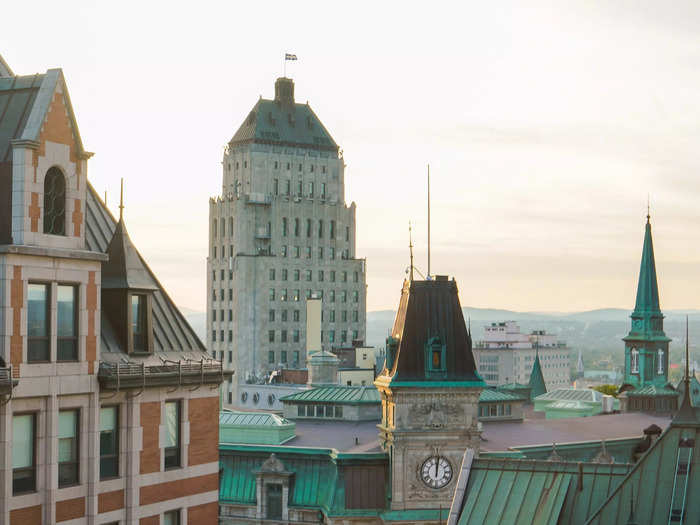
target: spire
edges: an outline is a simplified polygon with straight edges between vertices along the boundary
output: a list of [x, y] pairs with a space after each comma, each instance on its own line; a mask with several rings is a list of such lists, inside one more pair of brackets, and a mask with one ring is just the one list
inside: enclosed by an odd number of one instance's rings
[[584, 377], [584, 367], [582, 357], [582, 352], [580, 348], [579, 349], [578, 355], [577, 370], [577, 377], [582, 378], [580, 377]]
[[700, 426], [700, 422], [692, 406], [690, 399], [690, 386], [689, 365], [688, 316], [686, 316], [686, 338], [685, 357], [686, 361], [685, 365], [684, 390], [680, 408], [675, 415], [671, 423], [672, 426], [686, 426], [690, 425], [695, 426]]
[[642, 255], [635, 308], [632, 316], [640, 316], [645, 313], [661, 313], [660, 309], [656, 270], [651, 231], [650, 216], [648, 211]]
[[413, 280], [414, 265], [413, 260], [413, 252], [412, 237], [411, 224], [409, 220], [409, 241], [410, 263], [410, 282], [414, 281]]
[[[123, 207], [124, 209], [123, 202], [123, 178], [121, 178], [120, 187], [120, 194], [119, 215], [119, 222], [123, 222]], [[105, 203], [106, 201], [106, 196], [105, 198]]]
[[536, 355], [528, 384], [530, 388], [530, 401], [532, 401], [538, 396], [547, 393], [546, 384], [544, 380], [538, 353], [538, 345], [536, 342]]

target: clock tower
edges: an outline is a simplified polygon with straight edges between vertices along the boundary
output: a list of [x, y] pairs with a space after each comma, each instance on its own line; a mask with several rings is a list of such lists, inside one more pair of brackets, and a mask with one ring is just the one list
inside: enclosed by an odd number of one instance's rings
[[644, 240], [635, 307], [631, 315], [631, 329], [628, 335], [623, 339], [625, 343], [625, 375], [623, 387], [637, 389], [649, 385], [663, 388], [668, 382], [669, 343], [671, 339], [667, 337], [663, 329], [663, 315], [660, 309], [659, 296], [650, 222], [650, 216], [647, 215]]
[[375, 382], [382, 399], [382, 420], [379, 426], [381, 446], [389, 454], [391, 474], [391, 510], [449, 509], [465, 449], [471, 448], [478, 452], [480, 435], [477, 425], [478, 398], [485, 383], [477, 373], [472, 351], [472, 341], [461, 310], [456, 282], [443, 275], [430, 280], [404, 282], [399, 306], [392, 332], [386, 343], [387, 354], [385, 367]]

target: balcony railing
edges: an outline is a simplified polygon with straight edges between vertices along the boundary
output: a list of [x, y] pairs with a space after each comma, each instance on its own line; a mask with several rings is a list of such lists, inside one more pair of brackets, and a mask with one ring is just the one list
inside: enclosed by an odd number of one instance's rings
[[248, 204], [271, 205], [271, 198], [269, 195], [262, 193], [247, 193], [246, 196], [246, 201]]
[[150, 386], [201, 385], [219, 384], [227, 377], [231, 375], [231, 371], [225, 371], [221, 362], [208, 360], [201, 360], [200, 362], [184, 361], [166, 362], [161, 365], [149, 365], [134, 363], [111, 363], [101, 362], [98, 377], [101, 387], [108, 390], [118, 390], [128, 388], [136, 388]]
[[13, 380], [12, 375], [12, 367], [0, 367], [0, 395], [7, 395], [11, 394], [13, 388], [18, 382], [18, 380]]

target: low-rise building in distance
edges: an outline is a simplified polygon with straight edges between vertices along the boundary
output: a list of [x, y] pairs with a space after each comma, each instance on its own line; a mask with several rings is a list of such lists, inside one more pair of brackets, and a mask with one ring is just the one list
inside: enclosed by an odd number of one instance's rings
[[556, 335], [547, 333], [543, 330], [537, 330], [529, 334], [521, 333], [520, 328], [516, 321], [504, 321], [486, 326], [483, 340], [476, 342], [474, 349], [474, 356], [478, 366], [478, 371], [488, 385], [495, 386], [510, 383], [528, 384], [536, 354], [539, 354], [543, 374], [548, 390], [570, 385], [570, 350], [564, 341], [558, 340]]

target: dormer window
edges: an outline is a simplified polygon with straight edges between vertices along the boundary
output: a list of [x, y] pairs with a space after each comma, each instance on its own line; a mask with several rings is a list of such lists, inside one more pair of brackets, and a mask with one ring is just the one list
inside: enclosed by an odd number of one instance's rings
[[657, 356], [658, 354], [657, 369], [657, 374], [659, 375], [663, 375], [664, 373], [664, 353], [663, 349], [658, 349]]
[[446, 346], [444, 345], [439, 337], [432, 337], [425, 346], [425, 373], [427, 379], [440, 379], [446, 377], [447, 370], [446, 363]]
[[131, 327], [133, 342], [133, 352], [148, 352], [146, 325], [147, 327], [146, 308], [147, 302], [145, 294], [133, 294], [131, 297]]
[[45, 177], [44, 184], [44, 233], [56, 235], [65, 235], [65, 218], [66, 196], [66, 187], [65, 178], [60, 169], [56, 167], [52, 167], [48, 171]]

